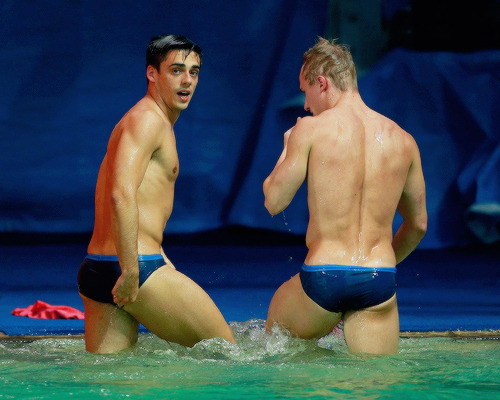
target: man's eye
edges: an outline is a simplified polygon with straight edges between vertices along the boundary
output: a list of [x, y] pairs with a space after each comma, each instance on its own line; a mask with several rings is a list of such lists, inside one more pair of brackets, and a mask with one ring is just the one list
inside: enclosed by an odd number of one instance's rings
[[194, 70], [190, 72], [191, 76], [196, 77], [198, 76], [199, 72], [196, 70]]

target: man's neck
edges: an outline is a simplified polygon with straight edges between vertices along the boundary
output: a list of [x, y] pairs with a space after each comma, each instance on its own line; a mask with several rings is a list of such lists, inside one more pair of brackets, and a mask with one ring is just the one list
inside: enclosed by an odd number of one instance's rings
[[358, 91], [352, 90], [347, 90], [345, 91], [337, 91], [336, 96], [333, 97], [331, 101], [331, 108], [341, 105], [355, 105], [363, 103]]
[[181, 112], [180, 110], [170, 108], [162, 101], [161, 97], [160, 97], [156, 95], [150, 90], [149, 89], [145, 97], [151, 99], [151, 101], [155, 103], [158, 108], [160, 112], [164, 114], [170, 122], [172, 126], [172, 128], [179, 117]]

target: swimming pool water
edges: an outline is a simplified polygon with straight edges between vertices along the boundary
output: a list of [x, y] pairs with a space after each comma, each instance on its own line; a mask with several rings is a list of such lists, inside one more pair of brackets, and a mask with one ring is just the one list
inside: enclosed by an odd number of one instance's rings
[[0, 341], [0, 399], [174, 399], [404, 399], [500, 399], [500, 341], [492, 339], [462, 339], [440, 338], [401, 339], [399, 354], [383, 357], [349, 355], [343, 337], [333, 334], [320, 340], [303, 340], [291, 337], [284, 331], [278, 330], [266, 335], [262, 320], [251, 320], [244, 322], [231, 324], [239, 344], [233, 345], [218, 339], [206, 340], [191, 348], [165, 342], [149, 334], [142, 334], [136, 347], [115, 355], [98, 355], [86, 353], [82, 339], [42, 339], [29, 342]]

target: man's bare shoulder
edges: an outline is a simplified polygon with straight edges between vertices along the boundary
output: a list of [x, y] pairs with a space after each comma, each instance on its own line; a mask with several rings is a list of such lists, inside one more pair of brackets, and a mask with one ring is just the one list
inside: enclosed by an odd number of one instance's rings
[[298, 119], [296, 125], [291, 129], [291, 133], [290, 135], [291, 141], [302, 148], [302, 150], [307, 150], [311, 146], [314, 139], [318, 134], [321, 129], [321, 123], [317, 119], [317, 117], [310, 116], [306, 116]]
[[153, 100], [147, 97], [144, 97], [139, 101], [123, 116], [122, 120], [129, 121], [137, 123], [146, 122], [151, 122], [161, 124], [169, 124], [167, 118], [161, 111]]
[[296, 124], [294, 128], [297, 131], [306, 131], [311, 128], [315, 127], [317, 124], [315, 117], [311, 116], [306, 116], [298, 119]]
[[393, 120], [388, 117], [373, 110], [370, 110], [371, 118], [369, 118], [373, 121], [371, 125], [375, 128], [383, 132], [399, 137], [410, 146], [416, 145], [416, 143], [413, 137], [410, 133], [405, 130]]
[[384, 117], [388, 122], [388, 123], [391, 128], [392, 132], [393, 132], [401, 136], [402, 139], [408, 147], [412, 148], [417, 146], [415, 140], [411, 134], [405, 130], [394, 121], [386, 117]]
[[142, 137], [146, 136], [153, 137], [157, 135], [161, 135], [167, 129], [172, 128], [167, 118], [161, 112], [156, 105], [151, 99], [143, 98], [132, 107], [122, 118], [117, 125], [118, 130], [127, 132], [133, 135], [137, 135]]
[[315, 132], [322, 129], [326, 125], [328, 124], [328, 119], [324, 118], [323, 114], [316, 116], [306, 116], [299, 119], [298, 120], [294, 128], [293, 132], [306, 136], [309, 136]]
[[299, 127], [302, 134], [313, 142], [322, 142], [325, 136], [332, 138], [337, 136], [344, 127], [353, 125], [353, 119], [347, 116], [339, 110], [333, 108], [324, 111], [318, 115], [304, 117], [297, 123], [297, 127]]

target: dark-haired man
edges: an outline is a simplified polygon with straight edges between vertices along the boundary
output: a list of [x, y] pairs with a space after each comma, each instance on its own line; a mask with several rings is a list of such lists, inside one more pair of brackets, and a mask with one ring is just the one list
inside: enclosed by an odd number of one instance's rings
[[147, 70], [148, 88], [145, 96], [124, 115], [111, 133], [106, 154], [99, 170], [95, 198], [95, 224], [87, 255], [78, 274], [79, 291], [84, 303], [86, 349], [91, 352], [102, 353], [117, 352], [137, 342], [139, 323], [161, 338], [189, 346], [203, 339], [220, 337], [234, 343], [234, 335], [219, 310], [204, 290], [189, 278], [176, 270], [162, 249], [163, 233], [172, 211], [174, 194], [174, 185], [179, 172], [179, 164], [173, 127], [183, 109], [187, 108], [197, 86], [202, 59], [201, 47], [182, 36], [169, 35], [152, 38], [147, 50]]
[[[355, 66], [348, 48], [322, 38], [305, 53], [299, 79], [301, 91], [305, 93], [305, 109], [314, 115], [300, 119], [294, 127], [285, 134], [283, 151], [274, 169], [264, 183], [265, 206], [273, 216], [288, 206], [303, 181], [307, 179], [309, 218], [306, 240], [308, 253], [300, 272], [282, 285], [274, 295], [269, 308], [267, 322], [268, 331], [276, 323], [290, 330], [292, 334], [304, 338], [317, 338], [330, 333], [342, 317], [347, 345], [352, 352], [384, 354], [397, 352], [399, 336], [399, 322], [395, 283], [396, 265], [415, 249], [425, 233], [427, 224], [425, 186], [418, 147], [414, 139], [394, 122], [367, 107], [358, 93]], [[393, 238], [392, 226], [396, 208], [404, 220]]]

